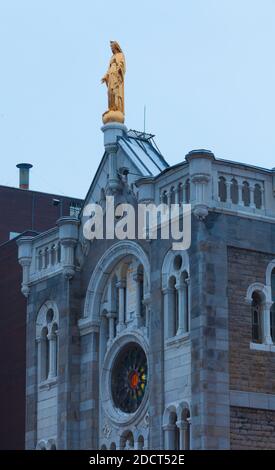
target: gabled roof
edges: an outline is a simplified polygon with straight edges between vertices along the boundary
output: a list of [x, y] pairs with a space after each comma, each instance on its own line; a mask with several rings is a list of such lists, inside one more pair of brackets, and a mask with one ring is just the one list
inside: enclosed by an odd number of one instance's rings
[[[153, 177], [158, 175], [166, 169], [170, 167], [162, 155], [154, 140], [154, 135], [129, 129], [123, 136], [118, 138], [118, 146], [122, 151], [132, 162], [140, 174], [140, 177], [153, 176]], [[105, 151], [88, 191], [81, 211], [78, 217], [81, 217], [82, 211], [94, 188], [97, 180], [101, 172], [107, 157], [107, 153]]]
[[127, 154], [134, 164], [140, 171], [142, 176], [156, 176], [170, 166], [168, 164], [165, 160], [154, 141], [154, 135], [131, 130], [128, 131], [128, 132], [118, 139], [118, 143], [122, 150]]

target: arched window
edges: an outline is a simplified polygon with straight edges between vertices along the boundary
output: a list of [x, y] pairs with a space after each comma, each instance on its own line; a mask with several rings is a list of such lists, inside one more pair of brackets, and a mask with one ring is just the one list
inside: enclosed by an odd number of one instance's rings
[[190, 414], [189, 409], [185, 408], [182, 413], [181, 420], [181, 428], [182, 426], [181, 433], [182, 431], [181, 440], [181, 450], [190, 450], [191, 446], [191, 441], [190, 422]]
[[243, 183], [242, 192], [242, 197], [244, 205], [245, 206], [250, 206], [250, 187], [248, 182], [244, 181]]
[[119, 289], [117, 285], [117, 277], [115, 274], [112, 278], [111, 283], [111, 310], [114, 320], [114, 337], [116, 337], [117, 333], [117, 329], [119, 310]]
[[100, 195], [100, 203], [103, 203], [105, 201], [106, 197], [105, 191], [104, 188], [101, 188]]
[[227, 192], [226, 179], [222, 176], [220, 177], [219, 178], [218, 190], [219, 200], [222, 202], [226, 202], [227, 200]]
[[51, 247], [50, 253], [51, 265], [55, 265], [56, 261], [56, 247], [54, 243]]
[[144, 448], [144, 438], [141, 434], [138, 438], [138, 450], [143, 450]]
[[162, 203], [164, 204], [168, 204], [168, 197], [166, 189], [164, 192], [163, 190], [162, 197]]
[[41, 270], [43, 269], [43, 255], [42, 250], [39, 250], [38, 255], [38, 269]]
[[52, 308], [48, 309], [46, 316], [47, 325], [48, 324], [50, 324], [53, 320], [54, 316], [54, 312]]
[[252, 316], [252, 341], [256, 343], [261, 343], [262, 341], [262, 301], [259, 293], [258, 292], [254, 292], [252, 296], [251, 312]]
[[181, 333], [187, 333], [189, 330], [189, 281], [187, 272], [186, 271], [181, 274], [180, 279], [179, 294], [181, 297], [179, 304], [180, 309], [179, 314], [180, 317], [179, 320], [180, 325]]
[[162, 281], [163, 303], [164, 338], [167, 340], [176, 335], [181, 335], [189, 332], [189, 314], [190, 310], [189, 301], [189, 259], [187, 254], [180, 251], [176, 252], [170, 249], [165, 257], [162, 268]]
[[49, 264], [49, 251], [48, 247], [46, 247], [44, 252], [45, 260], [45, 268], [47, 268]]
[[190, 181], [188, 178], [185, 183], [185, 201], [188, 205], [190, 202]]
[[261, 209], [262, 207], [262, 195], [261, 186], [258, 184], [256, 184], [254, 190], [254, 202], [255, 206], [257, 209]]
[[53, 357], [52, 360], [53, 361], [52, 368], [52, 376], [55, 377], [57, 376], [58, 366], [58, 327], [56, 323], [54, 323], [52, 327], [51, 333], [52, 337], [51, 339], [53, 343], [51, 353]]
[[271, 276], [271, 289], [272, 301], [275, 302], [275, 267], [272, 271]]
[[49, 307], [49, 302], [45, 303], [40, 310], [37, 317], [36, 336], [38, 347], [38, 380], [42, 382], [46, 380], [55, 378], [57, 376], [58, 346], [58, 315], [54, 308]]
[[270, 311], [270, 333], [272, 340], [273, 343], [275, 343], [275, 303], [273, 303], [273, 304]]
[[36, 445], [36, 450], [40, 450], [45, 451], [47, 450], [46, 443], [43, 439], [42, 441], [38, 442], [37, 447]]
[[165, 434], [165, 450], [189, 450], [191, 447], [191, 440], [190, 417], [190, 413], [189, 408], [190, 407], [186, 408], [183, 403], [184, 408], [182, 410], [182, 406], [178, 407], [173, 405], [166, 410], [164, 414], [164, 423], [163, 427]]
[[236, 179], [234, 178], [231, 180], [230, 191], [231, 200], [233, 204], [238, 204], [239, 200], [238, 191], [238, 183]]
[[175, 412], [171, 412], [169, 418], [170, 431], [172, 434], [172, 442], [173, 448], [172, 446], [171, 450], [179, 450], [180, 448], [180, 432], [178, 427], [177, 426], [177, 415]]
[[136, 300], [136, 311], [137, 319], [139, 316], [142, 320], [143, 325], [144, 323], [145, 318], [145, 314], [144, 293], [144, 270], [142, 265], [138, 265], [137, 272], [135, 277], [136, 283], [136, 291], [137, 295]]
[[40, 357], [40, 381], [44, 381], [48, 379], [49, 374], [50, 356], [49, 358], [50, 352], [48, 334], [48, 328], [44, 327], [41, 332], [40, 341], [39, 345], [40, 345], [41, 350]]
[[122, 450], [130, 450], [134, 449], [134, 439], [133, 435], [131, 431], [125, 431], [121, 437], [121, 441], [120, 446]]
[[173, 275], [169, 280], [170, 298], [170, 309], [171, 309], [169, 313], [171, 316], [171, 336], [175, 336], [177, 333], [179, 325], [179, 317], [178, 292], [176, 286], [176, 279]]
[[58, 243], [57, 250], [57, 262], [60, 263], [61, 261], [61, 245], [62, 244]]
[[183, 202], [183, 187], [182, 183], [179, 183], [178, 186], [178, 200], [179, 204], [182, 204]]
[[175, 204], [175, 189], [173, 185], [170, 190], [170, 204]]
[[101, 446], [101, 450], [106, 451], [107, 449], [106, 445], [105, 444]]

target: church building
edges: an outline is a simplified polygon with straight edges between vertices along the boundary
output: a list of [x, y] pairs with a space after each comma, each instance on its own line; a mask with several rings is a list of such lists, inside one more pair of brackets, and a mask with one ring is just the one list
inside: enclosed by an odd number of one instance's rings
[[[124, 123], [124, 105], [123, 90], [110, 77], [117, 72], [123, 79], [123, 55], [117, 43], [112, 43], [113, 54], [105, 81], [108, 87], [110, 109], [103, 116], [104, 153], [79, 215], [58, 218], [56, 227], [38, 235], [19, 238], [19, 261], [23, 269], [22, 290], [27, 299], [26, 449], [275, 449], [275, 171], [217, 158], [208, 150], [192, 150], [178, 164], [170, 166], [159, 151], [152, 135], [127, 129]], [[140, 204], [167, 205], [191, 206], [191, 243], [187, 250], [174, 249], [172, 237], [144, 239], [95, 238], [90, 241], [85, 235], [85, 225], [89, 219], [84, 208], [97, 203], [106, 219], [106, 198], [113, 196], [115, 206], [128, 203], [137, 211]]]

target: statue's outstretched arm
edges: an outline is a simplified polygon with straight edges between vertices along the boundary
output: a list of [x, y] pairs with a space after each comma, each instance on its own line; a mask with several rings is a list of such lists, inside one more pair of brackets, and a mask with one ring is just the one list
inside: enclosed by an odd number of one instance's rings
[[109, 73], [107, 72], [103, 77], [101, 80], [101, 83], [105, 83], [104, 82], [108, 85], [109, 77]]

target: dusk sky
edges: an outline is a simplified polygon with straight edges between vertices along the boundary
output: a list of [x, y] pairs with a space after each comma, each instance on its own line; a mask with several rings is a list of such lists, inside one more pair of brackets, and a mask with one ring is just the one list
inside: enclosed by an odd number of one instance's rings
[[275, 167], [275, 0], [140, 0], [136, 2], [123, 1], [67, 0], [0, 0], [0, 147], [1, 165], [0, 184], [18, 186], [18, 171], [15, 166], [18, 162], [28, 162], [34, 165], [31, 175], [31, 189], [84, 198], [104, 152], [101, 115], [107, 108], [106, 87], [99, 82], [106, 71], [110, 57], [109, 40], [118, 40], [125, 54], [127, 67], [125, 79], [126, 124], [129, 129], [143, 130], [143, 110], [145, 104], [147, 110], [146, 131], [156, 135], [155, 139], [163, 155], [170, 165], [183, 161], [186, 153], [193, 149], [204, 148], [212, 150], [217, 158], [224, 158], [270, 168]]

